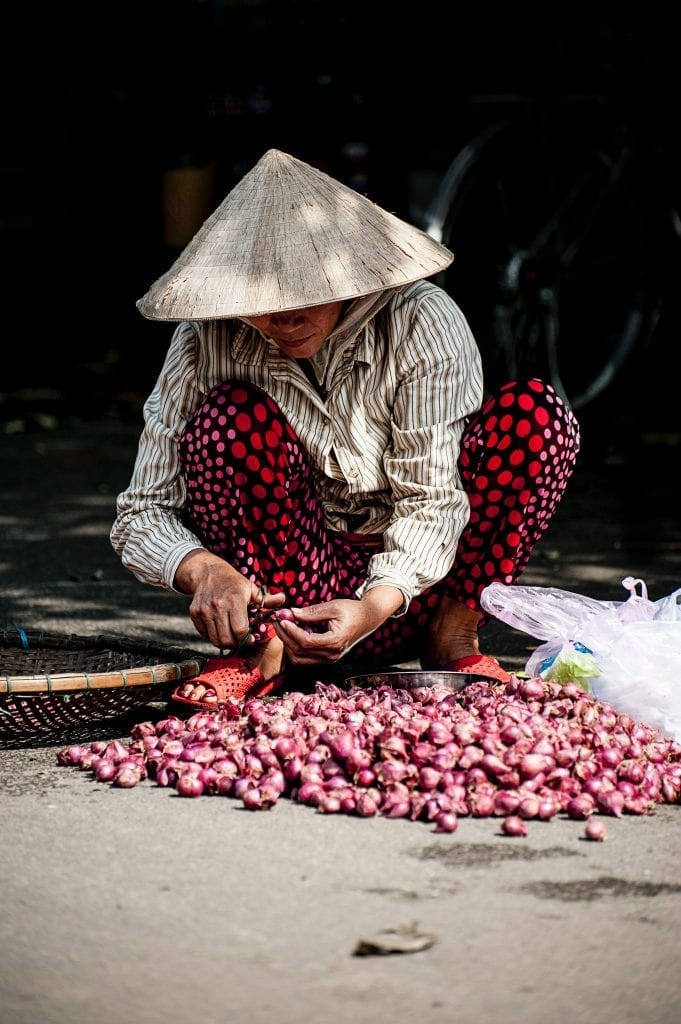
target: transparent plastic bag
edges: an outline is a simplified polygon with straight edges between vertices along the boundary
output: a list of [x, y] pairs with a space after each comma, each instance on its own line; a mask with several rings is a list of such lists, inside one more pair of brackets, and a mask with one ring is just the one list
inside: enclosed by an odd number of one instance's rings
[[[522, 631], [535, 638], [547, 641], [568, 640], [574, 637], [578, 629], [592, 617], [605, 611], [616, 612], [618, 618], [622, 615], [645, 618], [655, 615], [656, 604], [648, 600], [646, 586], [642, 580], [629, 576], [622, 581], [622, 585], [630, 592], [630, 599], [626, 602], [604, 601], [560, 589], [492, 583], [483, 590], [480, 603], [484, 611], [509, 625]], [[622, 608], [625, 603], [629, 606], [624, 614]], [[636, 593], [640, 585], [641, 594]]]
[[481, 602], [484, 611], [513, 627], [545, 641], [530, 655], [525, 668], [528, 675], [564, 682], [571, 678], [619, 711], [654, 727], [681, 743], [681, 589], [657, 601], [649, 600], [645, 583], [639, 578], [627, 577], [621, 583], [629, 592], [628, 600], [620, 602], [602, 601], [554, 588], [507, 586], [494, 582], [483, 591]]

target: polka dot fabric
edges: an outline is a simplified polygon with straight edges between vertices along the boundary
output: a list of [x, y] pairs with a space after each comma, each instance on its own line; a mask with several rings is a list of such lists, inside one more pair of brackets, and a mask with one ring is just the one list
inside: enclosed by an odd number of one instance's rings
[[[273, 592], [286, 592], [289, 605], [306, 605], [340, 597], [351, 598], [366, 577], [369, 560], [382, 542], [374, 535], [346, 535], [327, 530], [314, 490], [311, 467], [297, 438], [274, 401], [254, 385], [226, 382], [210, 391], [180, 439], [180, 457], [187, 493], [185, 521], [206, 547]], [[514, 583], [524, 569], [534, 546], [547, 528], [573, 472], [579, 448], [579, 430], [575, 418], [551, 386], [535, 379], [509, 383], [488, 399], [464, 432], [458, 467], [471, 504], [470, 521], [461, 536], [454, 565], [446, 578], [412, 601], [406, 615], [387, 622], [353, 649], [353, 657], [368, 662], [407, 660], [419, 656], [418, 642], [443, 592], [479, 611], [479, 594], [490, 582]]]

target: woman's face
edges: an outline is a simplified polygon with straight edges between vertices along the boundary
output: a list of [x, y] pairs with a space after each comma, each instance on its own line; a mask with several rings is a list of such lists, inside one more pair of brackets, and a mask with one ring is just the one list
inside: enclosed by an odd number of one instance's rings
[[316, 354], [321, 348], [324, 342], [339, 322], [345, 304], [342, 300], [318, 305], [248, 318], [248, 322], [276, 344], [283, 353], [293, 358], [308, 358]]

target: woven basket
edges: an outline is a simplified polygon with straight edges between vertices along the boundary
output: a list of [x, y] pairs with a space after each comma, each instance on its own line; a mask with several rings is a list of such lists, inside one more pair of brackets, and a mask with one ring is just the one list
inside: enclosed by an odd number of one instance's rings
[[106, 635], [84, 636], [25, 631], [20, 628], [0, 629], [0, 743], [7, 739], [24, 739], [51, 735], [57, 738], [77, 726], [119, 717], [138, 707], [160, 700], [166, 700], [177, 683], [199, 674], [207, 659], [194, 651]]

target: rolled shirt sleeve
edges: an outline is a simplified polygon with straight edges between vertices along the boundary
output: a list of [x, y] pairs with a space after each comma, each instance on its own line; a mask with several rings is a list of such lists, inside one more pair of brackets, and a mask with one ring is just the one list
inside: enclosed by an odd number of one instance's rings
[[391, 443], [383, 460], [394, 502], [393, 513], [383, 535], [384, 549], [370, 560], [368, 581], [358, 590], [358, 597], [376, 585], [392, 584], [402, 592], [405, 600], [397, 615], [404, 614], [411, 599], [443, 578], [452, 566], [461, 534], [467, 523], [471, 508], [458, 471], [461, 437], [469, 419], [480, 409], [483, 393], [483, 378], [479, 351], [466, 320], [451, 299], [438, 290], [425, 288], [409, 311], [410, 321], [398, 332], [405, 340], [399, 347], [396, 364], [398, 380], [394, 399]]

